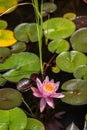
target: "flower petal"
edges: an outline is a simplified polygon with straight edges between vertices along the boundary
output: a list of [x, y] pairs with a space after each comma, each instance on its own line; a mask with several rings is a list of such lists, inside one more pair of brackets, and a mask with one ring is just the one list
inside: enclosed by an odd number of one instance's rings
[[43, 91], [43, 86], [42, 88], [43, 85], [39, 79], [37, 78], [36, 80], [37, 86], [40, 92], [42, 93]]
[[41, 98], [40, 103], [40, 112], [43, 112], [46, 106], [46, 102], [44, 98]]
[[37, 88], [33, 87], [31, 87], [32, 92], [33, 90], [33, 95], [36, 97], [42, 97], [42, 95]]
[[64, 94], [58, 93], [52, 93], [54, 94], [49, 97], [56, 98], [63, 98], [64, 96]]
[[51, 98], [46, 98], [46, 102], [51, 108], [55, 108], [53, 99]]
[[46, 76], [44, 81], [43, 82], [43, 86], [44, 84], [49, 82], [49, 78], [50, 77]]

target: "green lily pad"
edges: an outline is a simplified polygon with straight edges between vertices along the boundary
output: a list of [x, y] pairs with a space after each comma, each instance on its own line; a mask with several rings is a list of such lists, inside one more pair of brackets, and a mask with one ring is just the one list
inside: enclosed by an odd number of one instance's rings
[[[6, 11], [6, 13], [9, 13], [12, 12], [13, 10], [15, 10], [16, 7], [11, 8], [12, 6], [17, 5], [18, 2], [18, 0], [8, 0], [8, 1], [5, 1], [5, 0], [0, 0], [0, 14], [4, 13]], [[10, 10], [9, 8], [11, 8]], [[9, 10], [8, 9], [9, 9]], [[8, 10], [8, 11], [7, 10]]]
[[78, 79], [84, 78], [82, 79], [87, 79], [87, 65], [83, 65], [77, 68], [76, 69], [73, 74], [75, 78], [80, 78]]
[[14, 36], [13, 31], [9, 30], [0, 30], [0, 47], [5, 47], [10, 46], [16, 43], [16, 40]]
[[61, 92], [66, 96], [60, 100], [64, 101], [63, 102], [73, 105], [82, 105], [87, 103], [87, 80], [75, 79], [71, 79], [73, 80], [69, 80], [64, 83], [61, 87], [65, 92]]
[[69, 51], [71, 52], [67, 51], [65, 52], [63, 52], [58, 55], [56, 59], [56, 63], [61, 70], [67, 72], [71, 73], [75, 71], [76, 68], [82, 65], [85, 65], [87, 63], [87, 59], [86, 55], [80, 52], [76, 51]]
[[23, 24], [19, 24], [19, 25], [15, 27], [14, 32], [14, 34], [17, 40], [21, 41], [26, 42], [30, 40], [33, 42], [38, 41], [37, 31], [37, 27], [35, 23], [30, 23], [32, 24], [26, 23], [21, 23]]
[[18, 42], [12, 46], [11, 45], [11, 49], [12, 53], [18, 53], [26, 50], [27, 47], [25, 43], [23, 42]]
[[10, 109], [20, 105], [22, 102], [22, 96], [20, 92], [15, 89], [9, 88], [4, 88], [0, 89], [0, 109]]
[[55, 3], [51, 2], [45, 2], [43, 5], [43, 10], [48, 13], [52, 13], [56, 11], [57, 7]]
[[76, 18], [76, 14], [72, 12], [67, 12], [69, 13], [66, 13], [62, 16], [65, 18], [70, 20], [74, 20]]
[[17, 107], [16, 108], [9, 110], [0, 110], [0, 130], [9, 130], [7, 129], [12, 130], [24, 130], [25, 126], [26, 128], [27, 122], [27, 117], [25, 113], [24, 114], [23, 110]]
[[8, 24], [7, 23], [5, 20], [0, 20], [0, 29], [6, 29]]
[[7, 72], [3, 73], [3, 77], [7, 80], [14, 82], [18, 82], [21, 78], [29, 78], [32, 73], [38, 73], [40, 70], [40, 66], [39, 57], [36, 55], [32, 53], [26, 52], [22, 52], [14, 54], [13, 54], [7, 59], [6, 60], [4, 63], [0, 64], [0, 70], [8, 70]]
[[87, 27], [83, 27], [85, 28], [80, 28], [80, 29], [74, 32], [70, 39], [70, 42], [73, 49], [86, 53], [87, 53]]
[[6, 81], [2, 76], [2, 74], [0, 74], [0, 86], [3, 86], [4, 85]]
[[9, 48], [3, 47], [5, 48], [0, 48], [0, 63], [4, 61], [5, 59], [11, 55], [11, 50]]
[[27, 126], [25, 130], [45, 130], [45, 128], [43, 124], [38, 120], [33, 118], [28, 118], [28, 121]]
[[60, 18], [62, 17], [58, 18], [52, 18], [48, 20], [43, 23], [43, 27], [45, 36], [47, 39], [63, 39], [68, 37], [74, 32], [76, 27], [75, 26], [74, 22], [72, 22], [72, 21], [65, 18]]
[[70, 46], [68, 41], [63, 39], [59, 39], [51, 41], [48, 45], [48, 50], [53, 53], [56, 52], [57, 54], [62, 52], [65, 51], [69, 50]]
[[26, 128], [27, 122], [27, 117], [25, 113], [24, 113], [22, 109], [15, 107], [17, 108], [12, 109], [8, 112], [10, 112], [10, 118], [9, 116], [10, 120], [9, 125], [9, 130], [24, 130]]

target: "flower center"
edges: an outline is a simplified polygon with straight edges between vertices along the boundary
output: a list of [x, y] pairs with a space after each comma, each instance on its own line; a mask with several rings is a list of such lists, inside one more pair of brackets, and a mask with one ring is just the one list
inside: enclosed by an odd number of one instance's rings
[[52, 83], [49, 83], [45, 84], [44, 89], [49, 92], [50, 92], [54, 91], [54, 87]]

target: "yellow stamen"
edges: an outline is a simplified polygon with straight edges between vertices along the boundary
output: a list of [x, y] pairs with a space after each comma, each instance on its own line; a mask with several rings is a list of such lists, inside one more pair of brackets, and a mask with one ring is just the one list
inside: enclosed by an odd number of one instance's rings
[[44, 89], [49, 92], [50, 92], [54, 91], [54, 87], [52, 83], [49, 83], [45, 84]]

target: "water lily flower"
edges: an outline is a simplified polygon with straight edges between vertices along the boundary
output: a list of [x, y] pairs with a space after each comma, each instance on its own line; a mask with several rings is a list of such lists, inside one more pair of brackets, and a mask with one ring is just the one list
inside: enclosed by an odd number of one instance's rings
[[45, 79], [43, 82], [43, 84], [39, 79], [39, 78], [36, 79], [36, 83], [38, 88], [32, 87], [31, 88], [33, 92], [33, 95], [36, 97], [41, 98], [40, 103], [40, 112], [43, 112], [46, 106], [47, 103], [51, 108], [55, 108], [53, 98], [62, 98], [65, 96], [63, 94], [55, 92], [58, 90], [60, 82], [56, 82], [55, 84], [53, 79], [49, 81], [49, 77], [47, 75]]

